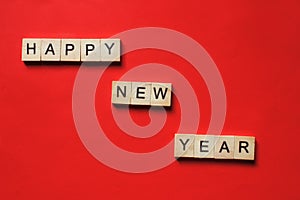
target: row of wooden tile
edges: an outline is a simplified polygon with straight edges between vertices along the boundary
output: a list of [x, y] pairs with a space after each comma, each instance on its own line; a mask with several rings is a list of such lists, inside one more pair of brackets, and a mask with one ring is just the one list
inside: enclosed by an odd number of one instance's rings
[[227, 159], [252, 160], [254, 160], [255, 156], [255, 137], [249, 136], [217, 136], [209, 135], [187, 134], [175, 134], [175, 140], [174, 155], [176, 158], [185, 157], [204, 158]]
[[120, 62], [120, 51], [121, 53], [120, 39], [52, 39], [24, 38], [22, 42], [22, 61], [75, 61], [73, 62], [85, 61], [100, 62], [98, 61], [111, 62]]
[[132, 82], [116, 81], [112, 81], [112, 103], [115, 104], [147, 105], [158, 106], [171, 106], [171, 99], [172, 83], [166, 83], [144, 82]]

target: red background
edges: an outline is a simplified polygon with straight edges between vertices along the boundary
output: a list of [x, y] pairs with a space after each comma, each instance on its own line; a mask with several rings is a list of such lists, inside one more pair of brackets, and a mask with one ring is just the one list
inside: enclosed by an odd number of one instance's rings
[[[0, 74], [0, 199], [7, 199], [151, 199], [155, 198], [164, 199], [300, 199], [299, 190], [299, 116], [299, 53], [300, 47], [299, 0], [275, 0], [181, 1], [153, 1], [53, 0], [1, 1], [0, 24], [1, 43], [0, 48], [1, 63]], [[226, 88], [227, 100], [227, 115], [223, 134], [254, 135], [257, 141], [256, 163], [203, 160], [176, 162], [161, 170], [145, 174], [130, 174], [117, 171], [105, 166], [90, 155], [79, 139], [72, 117], [72, 94], [73, 84], [80, 64], [27, 66], [21, 60], [21, 41], [23, 37], [88, 38], [105, 38], [125, 30], [148, 26], [164, 27], [179, 31], [193, 38], [205, 48], [217, 64]], [[207, 89], [200, 76], [196, 76], [191, 66], [179, 57], [170, 53], [152, 50], [141, 50], [124, 55], [122, 66], [109, 68], [99, 83], [96, 101], [98, 116], [104, 116], [101, 122], [111, 129], [106, 132], [111, 140], [122, 148], [138, 152], [145, 152], [157, 149], [168, 143], [174, 136], [180, 119], [179, 104], [175, 98], [166, 126], [161, 133], [147, 140], [132, 138], [121, 132], [116, 126], [109, 111], [111, 82], [136, 65], [152, 62], [167, 64], [180, 71], [191, 83], [198, 94], [198, 98], [201, 103], [201, 120], [198, 132], [204, 132], [207, 128], [210, 117], [210, 104]], [[146, 109], [131, 108], [131, 115], [138, 124], [147, 124], [149, 120]], [[103, 99], [103, 103], [99, 103], [98, 98]], [[108, 86], [105, 90], [99, 89]]]

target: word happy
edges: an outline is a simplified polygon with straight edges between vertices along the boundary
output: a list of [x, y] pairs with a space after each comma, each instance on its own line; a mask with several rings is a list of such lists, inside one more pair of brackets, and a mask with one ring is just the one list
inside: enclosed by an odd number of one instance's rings
[[73, 62], [86, 61], [97, 62], [101, 61], [106, 62], [120, 62], [120, 39], [44, 39], [24, 38], [22, 42], [22, 61], [69, 61]]

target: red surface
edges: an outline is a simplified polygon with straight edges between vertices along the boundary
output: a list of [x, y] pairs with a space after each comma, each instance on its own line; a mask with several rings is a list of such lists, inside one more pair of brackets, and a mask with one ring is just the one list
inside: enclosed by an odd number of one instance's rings
[[[224, 1], [185, 1], [181, 3], [177, 1], [124, 1], [68, 0], [22, 1], [1, 1], [0, 28], [1, 41], [0, 50], [1, 62], [0, 75], [0, 199], [9, 199], [170, 199], [300, 199], [299, 188], [300, 169], [299, 152], [299, 64], [300, 40], [299, 1], [294, 0], [262, 1], [255, 0], [249, 1], [232, 0]], [[72, 93], [73, 85], [79, 65], [60, 65], [26, 66], [21, 60], [21, 41], [22, 37], [91, 38], [105, 38], [125, 30], [145, 26], [154, 26], [174, 29], [192, 37], [204, 47], [216, 62], [225, 84], [228, 104], [227, 113], [223, 134], [252, 135], [257, 138], [256, 164], [240, 162], [199, 160], [195, 161], [176, 162], [161, 170], [145, 174], [129, 174], [110, 169], [92, 157], [81, 143], [74, 125], [72, 114]], [[132, 52], [123, 57], [122, 70], [113, 67], [106, 71], [104, 77], [99, 84], [99, 88], [105, 86], [131, 68], [139, 64], [154, 62], [166, 64], [175, 68], [181, 65], [185, 70], [181, 71], [192, 84], [196, 91], [206, 91], [198, 94], [199, 101], [203, 102], [199, 132], [206, 131], [210, 116], [209, 97], [204, 85], [194, 73], [190, 66], [175, 55], [153, 50]], [[176, 129], [180, 115], [172, 113], [163, 132], [147, 141], [130, 138], [115, 128], [111, 129], [109, 138], [120, 147], [133, 151], [149, 151], [162, 147], [171, 140]], [[140, 124], [147, 124], [149, 120], [146, 110], [132, 110], [131, 115]], [[110, 92], [108, 87], [105, 95], [96, 99], [103, 98], [103, 104], [95, 103], [98, 111], [110, 104]], [[114, 125], [109, 110], [105, 109], [103, 114], [107, 116], [101, 123], [108, 125]], [[175, 99], [173, 106], [175, 110], [179, 108]]]

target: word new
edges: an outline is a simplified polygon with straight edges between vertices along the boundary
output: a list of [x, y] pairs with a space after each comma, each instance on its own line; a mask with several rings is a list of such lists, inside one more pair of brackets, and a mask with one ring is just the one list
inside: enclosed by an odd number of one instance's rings
[[96, 62], [100, 61], [109, 62], [120, 62], [120, 39], [34, 39], [24, 38], [22, 42], [22, 61], [73, 61], [77, 62], [82, 61], [91, 61]]
[[255, 137], [247, 136], [222, 136], [187, 134], [175, 134], [175, 144], [174, 155], [176, 158], [185, 157], [204, 158], [227, 159], [252, 160], [254, 160], [255, 150]]
[[164, 106], [171, 106], [171, 99], [172, 83], [162, 83], [140, 82], [132, 82], [112, 81], [112, 104], [122, 104], [141, 105]]

